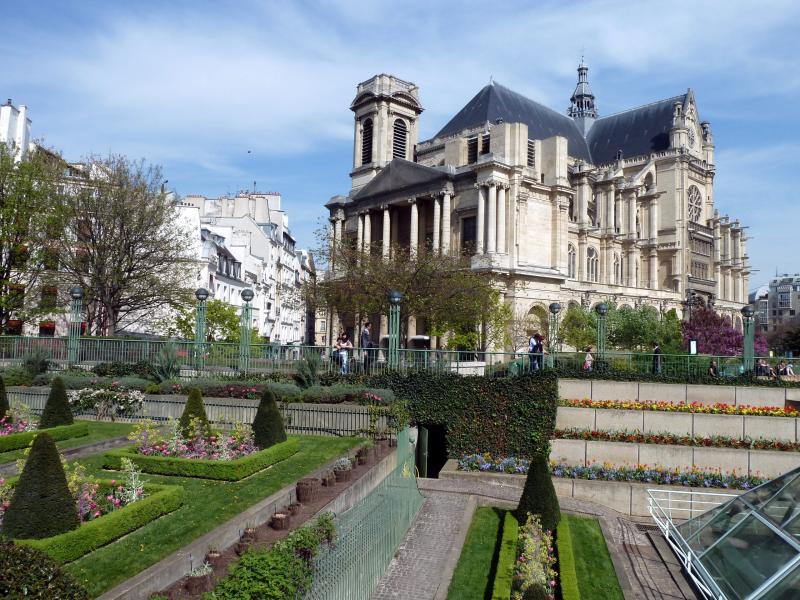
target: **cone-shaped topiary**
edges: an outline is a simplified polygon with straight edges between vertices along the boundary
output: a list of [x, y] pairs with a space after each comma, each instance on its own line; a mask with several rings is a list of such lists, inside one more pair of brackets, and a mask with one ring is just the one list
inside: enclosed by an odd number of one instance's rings
[[5, 384], [1, 375], [0, 378], [0, 419], [3, 419], [5, 416], [10, 422], [11, 416], [9, 410], [10, 409], [5, 388]]
[[263, 449], [268, 448], [287, 439], [282, 416], [278, 408], [275, 395], [272, 390], [266, 389], [263, 394], [254, 419], [252, 426], [254, 437], [254, 442], [256, 446]]
[[55, 377], [52, 382], [50, 392], [43, 412], [39, 422], [39, 429], [43, 429], [53, 427], [65, 425], [70, 425], [74, 423], [73, 415], [68, 403], [67, 394], [63, 380], [59, 377]]
[[42, 552], [31, 547], [15, 544], [8, 540], [0, 539], [0, 589], [3, 598], [21, 598], [89, 600], [90, 596], [84, 588], [79, 584], [52, 559]]
[[560, 509], [548, 466], [547, 460], [541, 455], [536, 455], [530, 463], [523, 492], [518, 505], [517, 516], [520, 523], [525, 523], [528, 513], [540, 515], [542, 529], [554, 531], [560, 518]]
[[188, 398], [183, 412], [179, 420], [179, 422], [183, 435], [187, 437], [193, 433], [190, 429], [191, 421], [195, 419], [201, 423], [205, 436], [210, 433], [207, 416], [203, 402], [202, 394], [199, 388], [191, 388], [188, 394]]
[[3, 534], [7, 537], [21, 539], [37, 539], [54, 536], [77, 528], [80, 524], [74, 499], [69, 491], [66, 478], [55, 443], [47, 433], [43, 432], [36, 436], [8, 508], [3, 517]]

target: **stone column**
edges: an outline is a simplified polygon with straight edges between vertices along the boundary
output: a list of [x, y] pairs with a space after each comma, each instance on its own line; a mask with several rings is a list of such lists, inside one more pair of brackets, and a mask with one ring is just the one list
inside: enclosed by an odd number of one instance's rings
[[636, 287], [635, 274], [635, 251], [632, 247], [625, 250], [625, 278], [626, 286], [631, 287]]
[[486, 199], [485, 187], [482, 185], [476, 185], [478, 192], [477, 222], [476, 227], [476, 254], [482, 254], [486, 251], [484, 243], [485, 217], [484, 215]]
[[655, 196], [650, 203], [649, 217], [648, 236], [651, 242], [652, 243], [656, 242], [658, 237], [658, 224], [659, 220], [658, 215], [658, 200]]
[[723, 299], [723, 288], [724, 286], [721, 275], [721, 267], [720, 263], [721, 257], [720, 247], [721, 243], [721, 236], [719, 219], [715, 217], [713, 224], [713, 250], [712, 254], [713, 264], [713, 275], [716, 282], [715, 293], [717, 299]]
[[418, 248], [419, 224], [419, 218], [417, 200], [415, 199], [411, 199], [411, 212], [410, 235], [410, 255], [416, 255]]
[[442, 209], [442, 218], [441, 249], [444, 254], [449, 253], [450, 248], [451, 226], [450, 222], [451, 212], [450, 202], [451, 200], [449, 192], [445, 191], [443, 194]]
[[363, 249], [364, 236], [363, 219], [363, 215], [359, 214], [357, 216], [357, 251], [362, 253]]
[[506, 207], [507, 189], [505, 185], [499, 187], [497, 202], [498, 209], [497, 220], [497, 253], [506, 254]]
[[382, 224], [383, 228], [382, 247], [382, 254], [385, 259], [388, 259], [390, 254], [391, 227], [390, 210], [390, 206], [386, 205], [383, 208], [383, 220]]
[[628, 197], [628, 212], [627, 233], [629, 238], [636, 238], [636, 206], [638, 193], [632, 192]]
[[497, 210], [497, 186], [495, 183], [491, 183], [489, 187], [488, 210], [487, 243], [486, 253], [495, 253], [497, 249]]
[[591, 195], [591, 187], [586, 176], [582, 176], [578, 181], [577, 198], [577, 219], [580, 228], [585, 228], [589, 226], [588, 211], [588, 206]]
[[614, 192], [614, 212], [613, 219], [612, 228], [615, 233], [622, 233], [622, 228], [623, 214], [621, 210], [621, 195]]
[[364, 215], [364, 235], [363, 233], [364, 251], [370, 254], [371, 248], [371, 218], [368, 210]]
[[588, 276], [587, 269], [587, 255], [588, 241], [584, 233], [579, 236], [578, 246], [577, 267], [576, 277], [580, 281], [586, 281]]
[[658, 289], [658, 254], [656, 248], [651, 248], [649, 256], [649, 287], [652, 291]]
[[432, 241], [433, 245], [433, 252], [440, 252], [440, 237], [441, 215], [441, 198], [437, 195], [434, 196], [433, 211], [433, 237]]

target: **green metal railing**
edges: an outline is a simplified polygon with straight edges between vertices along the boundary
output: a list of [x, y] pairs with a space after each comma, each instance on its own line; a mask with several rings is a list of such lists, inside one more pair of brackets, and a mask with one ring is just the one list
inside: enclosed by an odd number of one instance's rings
[[303, 598], [307, 600], [366, 600], [370, 597], [412, 523], [424, 500], [418, 489], [414, 469], [414, 451], [409, 439], [409, 430], [405, 429], [398, 434], [397, 455], [397, 467], [379, 485], [354, 507], [335, 517], [336, 533], [336, 543], [321, 552], [314, 560], [314, 573], [312, 587]]
[[[363, 373], [367, 367], [371, 373], [381, 373], [392, 370], [404, 373], [418, 371], [451, 372], [464, 375], [515, 376], [530, 370], [531, 356], [526, 352], [509, 353], [472, 351], [397, 349], [397, 356], [390, 356], [389, 348], [357, 349], [347, 352], [347, 366], [335, 349], [331, 347], [266, 344], [251, 344], [245, 360], [239, 343], [182, 341], [79, 337], [77, 349], [68, 345], [68, 338], [0, 336], [0, 366], [22, 363], [27, 355], [41, 353], [51, 360], [56, 368], [71, 365], [89, 369], [97, 363], [110, 362], [130, 363], [143, 362], [155, 363], [161, 350], [167, 345], [173, 345], [181, 363], [183, 377], [269, 373], [280, 372], [291, 374], [297, 371], [298, 362], [310, 356], [318, 357], [324, 371], [331, 373]], [[721, 377], [737, 376], [745, 370], [742, 356], [676, 355], [661, 354], [659, 371], [660, 375], [691, 378], [707, 375], [711, 360], [716, 361]], [[594, 353], [594, 371], [610, 370], [617, 372], [651, 374], [657, 371], [653, 354], [606, 350], [603, 356]], [[570, 373], [590, 375], [583, 370], [585, 352], [556, 352], [546, 354], [544, 363], [566, 375]], [[774, 365], [778, 359], [766, 358], [768, 363]], [[748, 364], [755, 364], [758, 359], [753, 357]]]

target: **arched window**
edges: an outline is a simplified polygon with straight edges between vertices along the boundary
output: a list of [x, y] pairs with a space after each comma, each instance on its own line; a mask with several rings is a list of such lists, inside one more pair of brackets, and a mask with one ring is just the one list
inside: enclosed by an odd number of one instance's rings
[[599, 282], [599, 270], [598, 265], [599, 263], [597, 251], [593, 247], [589, 247], [587, 251], [587, 279], [592, 282]]
[[362, 131], [361, 158], [362, 165], [372, 163], [373, 124], [372, 119], [367, 119], [363, 122]]
[[576, 279], [576, 250], [573, 244], [569, 243], [568, 246], [568, 278], [572, 279]]
[[393, 128], [393, 158], [407, 159], [407, 127], [405, 122], [401, 119], [396, 119]]
[[621, 263], [619, 255], [615, 253], [613, 258], [614, 280], [614, 285], [621, 285]]

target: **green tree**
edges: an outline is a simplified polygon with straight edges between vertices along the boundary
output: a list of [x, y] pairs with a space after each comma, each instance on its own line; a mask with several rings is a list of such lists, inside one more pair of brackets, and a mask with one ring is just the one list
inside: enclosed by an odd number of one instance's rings
[[66, 389], [63, 381], [61, 377], [55, 377], [52, 382], [47, 401], [39, 422], [39, 428], [42, 429], [73, 424], [74, 420], [72, 412], [69, 406]]
[[202, 427], [202, 433], [206, 435], [210, 434], [210, 430], [208, 420], [203, 401], [202, 394], [199, 388], [191, 388], [188, 393], [187, 401], [182, 414], [178, 421], [184, 438], [200, 432], [192, 431], [192, 422], [199, 423]]
[[18, 483], [15, 488], [10, 504], [4, 515], [3, 532], [7, 537], [21, 539], [37, 539], [54, 536], [77, 528], [80, 524], [75, 502], [69, 490], [66, 478], [55, 443], [46, 432], [42, 432], [35, 438]]
[[566, 311], [560, 324], [559, 335], [565, 343], [579, 351], [596, 344], [596, 324], [594, 315], [584, 308], [576, 305], [572, 305]]
[[273, 391], [267, 388], [263, 393], [252, 426], [255, 445], [260, 448], [265, 449], [270, 447], [287, 439], [282, 416], [278, 407], [275, 395]]
[[[218, 299], [214, 299], [206, 301], [206, 327], [207, 341], [233, 342], [238, 343], [240, 339], [241, 327], [239, 311], [236, 307]], [[196, 323], [196, 305], [191, 305], [178, 310], [173, 323], [168, 330], [169, 335], [194, 340]]]
[[555, 531], [557, 525], [560, 518], [560, 508], [549, 470], [547, 460], [542, 454], [537, 454], [531, 460], [524, 487], [517, 509], [517, 517], [521, 525], [525, 523], [528, 513], [540, 515], [542, 527], [546, 530]]
[[7, 417], [10, 422], [11, 416], [9, 410], [10, 408], [3, 378], [0, 375], [0, 419]]
[[59, 214], [52, 199], [56, 193], [60, 158], [47, 151], [28, 152], [22, 160], [17, 161], [15, 147], [0, 142], [0, 333], [4, 332], [10, 319], [24, 320], [51, 312], [58, 268], [58, 256], [55, 249], [61, 235]]

